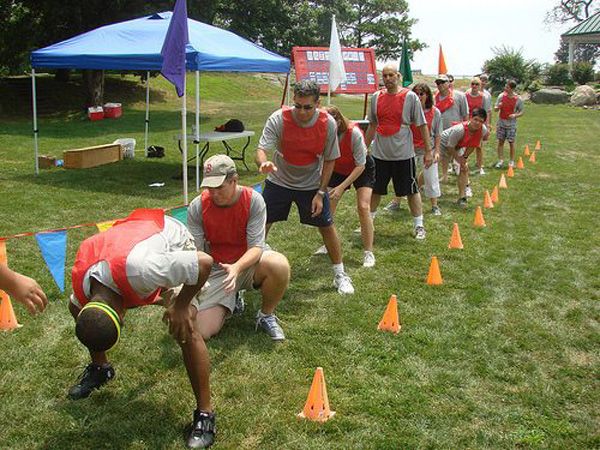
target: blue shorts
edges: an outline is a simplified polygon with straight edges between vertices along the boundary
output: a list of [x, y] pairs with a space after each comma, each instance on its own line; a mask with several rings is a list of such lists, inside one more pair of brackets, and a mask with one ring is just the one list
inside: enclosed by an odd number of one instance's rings
[[327, 227], [333, 225], [333, 220], [330, 211], [330, 205], [327, 193], [323, 198], [323, 209], [320, 215], [315, 217], [311, 217], [311, 211], [312, 201], [318, 190], [311, 190], [305, 191], [290, 189], [276, 184], [266, 180], [262, 195], [265, 201], [267, 209], [267, 224], [287, 220], [292, 203], [295, 203], [298, 209], [301, 223], [318, 227]]

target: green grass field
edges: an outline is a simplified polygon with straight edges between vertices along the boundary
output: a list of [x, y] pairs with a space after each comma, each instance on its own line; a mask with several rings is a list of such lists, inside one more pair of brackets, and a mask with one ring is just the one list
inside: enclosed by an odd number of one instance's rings
[[[256, 293], [248, 293], [246, 314], [228, 321], [220, 335], [208, 344], [212, 361], [213, 403], [219, 417], [216, 448], [241, 449], [558, 448], [600, 448], [600, 346], [599, 321], [600, 191], [599, 112], [560, 106], [526, 105], [526, 115], [520, 120], [517, 151], [541, 138], [544, 148], [537, 153], [537, 163], [517, 172], [494, 209], [485, 212], [487, 229], [472, 228], [475, 206], [482, 204], [484, 190], [497, 184], [501, 172], [489, 168], [488, 175], [471, 177], [475, 195], [466, 212], [453, 207], [457, 187], [445, 184], [441, 218], [426, 214], [427, 240], [416, 243], [406, 205], [400, 213], [376, 217], [375, 269], [363, 269], [360, 237], [351, 231], [358, 225], [352, 192], [341, 203], [336, 220], [344, 249], [346, 266], [356, 285], [356, 295], [342, 298], [332, 289], [332, 274], [327, 257], [310, 256], [320, 244], [317, 230], [299, 225], [297, 217], [274, 226], [268, 242], [288, 257], [292, 266], [292, 285], [277, 311], [288, 339], [279, 346], [254, 329], [254, 313], [261, 301]], [[148, 449], [184, 447], [183, 428], [191, 419], [194, 401], [178, 348], [161, 322], [162, 309], [150, 307], [128, 313], [120, 345], [109, 355], [118, 373], [115, 380], [86, 400], [70, 402], [65, 395], [89, 358], [74, 336], [72, 320], [67, 310], [68, 293], [60, 293], [46, 268], [33, 237], [7, 240], [9, 266], [38, 279], [51, 300], [46, 313], [31, 318], [20, 304], [14, 307], [23, 328], [0, 334], [0, 449]], [[136, 207], [172, 207], [182, 203], [180, 182], [170, 179], [180, 168], [180, 156], [173, 138], [179, 127], [178, 101], [165, 81], [153, 80], [150, 143], [165, 146], [168, 156], [159, 160], [143, 159], [143, 88], [131, 79], [112, 78], [107, 83], [106, 101], [126, 101], [122, 119], [89, 123], [78, 110], [77, 83], [57, 86], [49, 79], [40, 80], [40, 89], [64, 108], [40, 119], [41, 153], [59, 156], [64, 149], [111, 142], [120, 136], [137, 138], [137, 158], [88, 170], [49, 169], [33, 176], [33, 145], [27, 105], [0, 86], [4, 114], [0, 119], [0, 236], [50, 229], [123, 217]], [[250, 75], [202, 75], [202, 130], [208, 130], [232, 117], [239, 118], [259, 135], [269, 113], [278, 107], [282, 88], [271, 81]], [[298, 420], [316, 367], [323, 366], [334, 418], [323, 425]], [[397, 294], [403, 328], [399, 335], [378, 332], [376, 328], [391, 294]], [[78, 244], [97, 230], [87, 227], [68, 231], [67, 280]], [[444, 284], [435, 288], [424, 283], [432, 254], [439, 257]], [[362, 98], [334, 99], [350, 118], [362, 116]], [[465, 250], [447, 250], [453, 222], [459, 223]], [[240, 170], [244, 185], [262, 180], [255, 171]], [[496, 161], [488, 143], [486, 165]], [[158, 180], [167, 183], [162, 189], [147, 187]]]

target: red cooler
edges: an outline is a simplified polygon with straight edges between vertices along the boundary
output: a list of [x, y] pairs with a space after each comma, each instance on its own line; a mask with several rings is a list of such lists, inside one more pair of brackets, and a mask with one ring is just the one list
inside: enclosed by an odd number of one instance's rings
[[88, 110], [88, 117], [90, 121], [94, 121], [101, 120], [104, 118], [104, 112], [102, 107], [100, 106], [96, 106], [98, 107], [89, 107]]
[[122, 114], [122, 108], [120, 103], [106, 103], [104, 106], [104, 117], [107, 118], [119, 118]]

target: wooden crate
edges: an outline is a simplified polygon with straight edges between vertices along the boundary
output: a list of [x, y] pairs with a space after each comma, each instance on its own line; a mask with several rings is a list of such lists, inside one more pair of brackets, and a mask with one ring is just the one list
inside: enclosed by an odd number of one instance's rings
[[102, 145], [63, 151], [64, 167], [66, 168], [90, 168], [122, 160], [122, 152], [120, 144], [105, 144], [107, 145]]

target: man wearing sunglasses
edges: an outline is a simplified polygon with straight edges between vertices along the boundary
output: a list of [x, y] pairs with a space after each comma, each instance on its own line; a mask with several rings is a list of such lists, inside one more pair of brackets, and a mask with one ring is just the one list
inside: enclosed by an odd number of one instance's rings
[[[438, 91], [434, 97], [435, 105], [440, 111], [442, 115], [442, 124], [444, 131], [457, 123], [468, 120], [468, 105], [465, 96], [462, 92], [452, 89], [450, 78], [446, 74], [442, 74], [437, 77], [435, 81]], [[447, 184], [450, 161], [442, 154], [442, 170], [440, 182]], [[472, 195], [470, 187], [467, 185], [467, 195]]]
[[424, 141], [424, 165], [427, 169], [432, 163], [432, 152], [426, 120], [419, 98], [413, 91], [399, 87], [400, 75], [395, 65], [389, 64], [383, 68], [382, 73], [385, 89], [377, 92], [373, 95], [368, 115], [369, 123], [365, 140], [368, 147], [373, 142], [372, 152], [375, 163], [375, 183], [371, 199], [371, 210], [372, 214], [376, 211], [382, 196], [387, 194], [387, 186], [392, 179], [396, 197], [407, 196], [409, 208], [413, 217], [414, 237], [419, 240], [425, 239], [425, 230], [423, 221], [422, 204], [417, 180], [416, 163], [412, 132], [410, 126], [415, 125], [420, 131]]
[[[341, 244], [331, 215], [328, 194], [328, 184], [331, 177], [336, 159], [340, 156], [335, 119], [326, 112], [319, 109], [319, 100], [320, 90], [318, 84], [309, 80], [302, 80], [294, 86], [293, 108], [285, 107], [276, 111], [268, 118], [258, 145], [255, 159], [260, 172], [267, 175], [263, 195], [267, 209], [266, 233], [274, 223], [287, 220], [293, 202], [297, 206], [301, 223], [317, 227], [321, 235], [333, 266], [334, 277], [333, 284], [342, 295], [355, 293], [351, 278], [345, 272], [342, 257]], [[268, 153], [272, 153], [272, 160], [268, 159]]]

